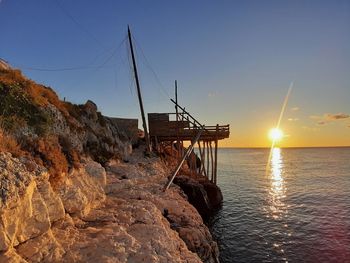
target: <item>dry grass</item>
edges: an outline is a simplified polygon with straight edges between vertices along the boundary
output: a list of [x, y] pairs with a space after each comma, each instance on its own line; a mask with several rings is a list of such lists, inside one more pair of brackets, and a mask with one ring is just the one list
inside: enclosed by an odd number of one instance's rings
[[69, 116], [68, 110], [66, 108], [65, 103], [61, 101], [57, 95], [51, 88], [40, 85], [35, 83], [34, 81], [30, 80], [23, 76], [20, 70], [0, 70], [0, 83], [7, 87], [14, 86], [18, 86], [22, 88], [32, 99], [35, 104], [40, 107], [46, 107], [49, 103], [53, 105], [61, 111], [64, 116], [68, 118]]
[[3, 84], [8, 86], [15, 85], [20, 85], [24, 81], [26, 80], [24, 76], [22, 74], [20, 70], [0, 70], [0, 83], [4, 83]]
[[66, 158], [62, 151], [61, 147], [56, 136], [51, 135], [46, 137], [40, 138], [34, 141], [33, 140], [36, 157], [40, 158], [43, 164], [48, 170], [50, 174], [50, 181], [59, 180], [64, 173], [65, 175], [68, 171], [68, 163]]
[[24, 154], [17, 142], [13, 137], [5, 132], [0, 128], [0, 152], [8, 152], [12, 154], [13, 156], [18, 157], [23, 156]]

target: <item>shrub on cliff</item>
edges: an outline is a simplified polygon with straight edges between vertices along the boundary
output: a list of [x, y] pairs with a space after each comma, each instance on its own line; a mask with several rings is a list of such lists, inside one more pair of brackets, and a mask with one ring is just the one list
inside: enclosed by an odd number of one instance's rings
[[81, 105], [75, 105], [68, 102], [60, 101], [57, 95], [51, 88], [40, 85], [24, 77], [19, 70], [7, 69], [0, 69], [0, 121], [6, 136], [7, 142], [3, 142], [2, 150], [18, 154], [22, 151], [38, 163], [45, 166], [49, 170], [52, 179], [57, 179], [71, 168], [79, 168], [80, 155], [86, 155], [103, 165], [112, 157], [120, 157], [124, 154], [123, 143], [120, 139], [117, 128], [97, 110], [97, 106], [91, 101]]
[[15, 156], [16, 157], [22, 156], [24, 154], [17, 142], [13, 137], [5, 132], [0, 128], [0, 152], [8, 152]]
[[15, 82], [11, 83], [2, 82], [1, 75], [0, 76], [0, 111], [1, 121], [4, 129], [11, 133], [16, 132], [20, 128], [27, 126], [33, 129], [33, 131], [39, 135], [43, 135], [47, 133], [52, 121], [48, 115], [36, 105], [32, 99], [28, 94], [24, 92], [20, 84]]
[[[19, 70], [0, 70], [0, 122], [2, 129], [0, 135], [1, 137], [0, 150], [10, 152], [16, 156], [24, 155], [25, 153], [35, 159], [36, 162], [45, 166], [49, 171], [53, 179], [68, 171], [68, 160], [73, 162], [78, 159], [75, 154], [72, 154], [72, 149], [63, 149], [56, 134], [51, 133], [51, 127], [55, 121], [45, 109], [49, 104], [53, 105], [61, 111], [63, 115], [69, 116], [68, 111], [64, 108], [64, 103], [60, 101], [57, 95], [50, 89], [25, 78]], [[66, 154], [74, 157], [68, 158], [67, 159]]]

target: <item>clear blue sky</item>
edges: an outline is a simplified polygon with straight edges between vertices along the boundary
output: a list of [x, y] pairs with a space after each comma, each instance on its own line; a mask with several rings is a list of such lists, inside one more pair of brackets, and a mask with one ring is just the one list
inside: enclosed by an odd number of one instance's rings
[[[231, 138], [226, 144], [234, 146], [262, 146], [266, 144], [266, 130], [276, 123], [283, 99], [290, 83], [294, 81], [294, 87], [282, 125], [287, 135], [286, 144], [291, 146], [320, 145], [350, 145], [350, 118], [338, 119], [326, 114], [350, 114], [350, 1], [148, 1], [32, 0], [1, 0], [0, 5], [0, 57], [19, 68], [32, 79], [55, 89], [61, 97], [76, 103], [83, 103], [88, 99], [95, 101], [104, 114], [125, 117], [138, 117], [139, 113], [136, 95], [131, 76], [125, 41], [127, 23], [131, 26], [137, 44], [138, 62], [146, 112], [167, 112], [173, 109], [167, 95], [173, 96], [174, 79], [179, 80], [179, 98], [181, 103], [205, 124], [231, 123]], [[69, 71], [35, 71], [28, 68], [49, 69], [63, 69], [72, 67], [93, 67], [89, 69]], [[152, 69], [156, 72], [161, 84], [154, 75]], [[331, 141], [335, 133], [338, 140]]]

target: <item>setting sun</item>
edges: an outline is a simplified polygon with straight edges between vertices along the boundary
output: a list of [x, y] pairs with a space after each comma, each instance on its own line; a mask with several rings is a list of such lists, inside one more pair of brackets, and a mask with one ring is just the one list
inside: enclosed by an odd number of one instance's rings
[[278, 128], [274, 128], [269, 131], [269, 138], [274, 142], [280, 141], [283, 137], [284, 136], [283, 131]]

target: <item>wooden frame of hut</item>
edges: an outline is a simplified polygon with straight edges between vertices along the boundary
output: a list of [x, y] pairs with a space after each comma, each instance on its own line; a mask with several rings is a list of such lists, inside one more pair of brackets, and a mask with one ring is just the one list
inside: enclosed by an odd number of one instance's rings
[[[175, 148], [180, 163], [173, 176], [174, 178], [181, 167], [186, 158], [191, 173], [196, 174], [200, 174], [207, 177], [211, 182], [216, 183], [217, 181], [217, 169], [218, 141], [229, 137], [229, 125], [223, 125], [207, 126], [203, 125], [198, 121], [188, 112], [175, 101], [171, 99], [171, 100], [175, 105], [176, 113], [148, 113], [149, 134], [151, 143], [156, 150], [160, 153], [166, 147]], [[185, 141], [187, 141], [191, 143], [186, 152], [183, 146]], [[197, 144], [199, 156], [196, 156], [192, 151]], [[200, 162], [197, 161], [199, 157]], [[200, 164], [198, 168], [198, 163]]]

